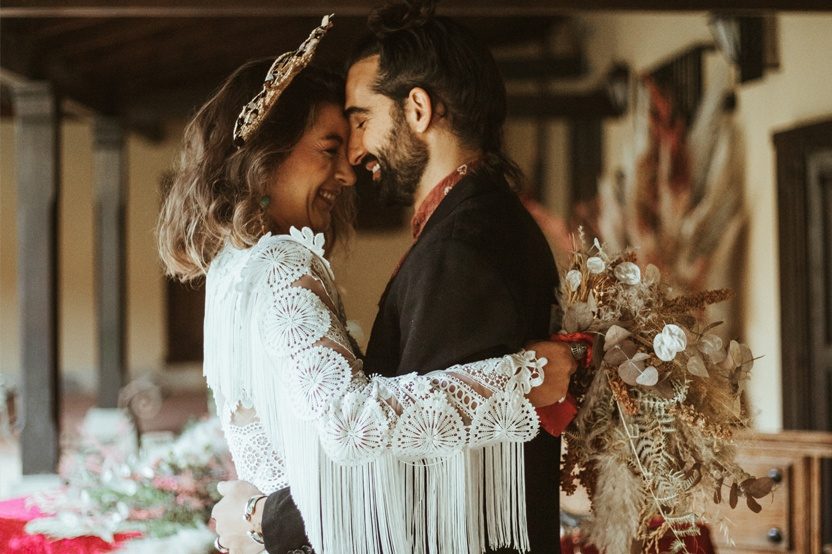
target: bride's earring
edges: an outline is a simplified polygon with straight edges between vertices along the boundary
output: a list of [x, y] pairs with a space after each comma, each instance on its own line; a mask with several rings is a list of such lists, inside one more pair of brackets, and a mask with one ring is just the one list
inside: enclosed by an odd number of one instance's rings
[[259, 199], [260, 212], [261, 236], [266, 234], [269, 228], [267, 224], [268, 217], [267, 210], [270, 203], [270, 198], [268, 195], [264, 195]]

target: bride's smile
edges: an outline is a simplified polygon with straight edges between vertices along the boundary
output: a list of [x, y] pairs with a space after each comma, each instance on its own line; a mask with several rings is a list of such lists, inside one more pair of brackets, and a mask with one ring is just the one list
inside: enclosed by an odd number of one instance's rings
[[274, 231], [285, 233], [292, 225], [299, 228], [307, 226], [319, 232], [326, 231], [330, 226], [333, 211], [344, 187], [354, 186], [356, 178], [354, 172], [347, 159], [346, 150], [349, 128], [341, 107], [333, 104], [323, 104], [318, 108], [314, 123], [306, 130], [295, 147], [275, 171], [269, 190], [269, 203], [268, 214], [276, 227]]

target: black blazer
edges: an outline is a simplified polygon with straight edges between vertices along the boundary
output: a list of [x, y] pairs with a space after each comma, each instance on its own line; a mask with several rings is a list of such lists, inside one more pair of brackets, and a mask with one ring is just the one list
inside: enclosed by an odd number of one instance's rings
[[[456, 364], [516, 352], [529, 340], [547, 337], [558, 278], [551, 252], [540, 230], [503, 178], [483, 172], [465, 176], [439, 205], [382, 296], [366, 354], [365, 371], [391, 376], [413, 372], [424, 373]], [[558, 519], [560, 440], [542, 432], [526, 446], [527, 511], [532, 554], [559, 553]], [[286, 490], [272, 494], [265, 503], [263, 526], [269, 554], [283, 554], [305, 542], [299, 516]]]

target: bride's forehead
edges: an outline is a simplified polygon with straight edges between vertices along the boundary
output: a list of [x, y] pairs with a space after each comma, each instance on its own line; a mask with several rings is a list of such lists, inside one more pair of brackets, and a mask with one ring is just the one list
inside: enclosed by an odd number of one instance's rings
[[333, 138], [339, 138], [344, 141], [348, 136], [349, 132], [349, 126], [341, 106], [333, 104], [325, 104], [319, 107], [315, 116], [315, 120], [309, 129], [308, 134], [314, 135], [316, 139]]

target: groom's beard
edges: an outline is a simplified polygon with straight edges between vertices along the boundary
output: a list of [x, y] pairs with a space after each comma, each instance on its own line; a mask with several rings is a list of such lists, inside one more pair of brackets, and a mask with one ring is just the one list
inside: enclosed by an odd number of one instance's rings
[[396, 106], [393, 110], [393, 126], [389, 133], [384, 146], [380, 148], [377, 158], [381, 171], [381, 177], [378, 183], [380, 198], [389, 205], [398, 205], [409, 206], [413, 205], [415, 194], [429, 159], [428, 146], [408, 127], [402, 107]]

